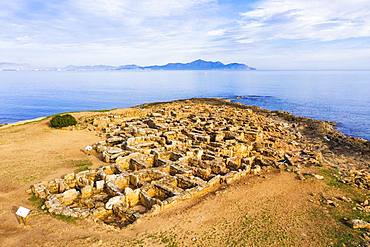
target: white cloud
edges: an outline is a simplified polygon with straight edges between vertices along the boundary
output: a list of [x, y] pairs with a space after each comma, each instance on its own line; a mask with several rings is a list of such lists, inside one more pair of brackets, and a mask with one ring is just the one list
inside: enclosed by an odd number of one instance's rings
[[241, 13], [242, 18], [241, 22], [240, 33], [243, 37], [253, 37], [254, 39], [265, 40], [285, 39], [330, 41], [353, 38], [370, 37], [370, 0], [353, 0], [349, 1], [345, 0], [326, 1], [320, 0], [265, 0], [255, 6], [255, 8], [249, 11]]
[[[136, 63], [141, 64], [163, 63], [175, 61], [187, 61], [198, 58], [228, 62], [243, 62], [259, 68], [273, 68], [278, 66], [288, 68], [298, 66], [302, 68], [323, 61], [330, 66], [340, 59], [358, 66], [365, 66], [370, 60], [369, 42], [370, 38], [370, 0], [358, 0], [347, 1], [341, 0], [265, 0], [254, 2], [246, 8], [236, 7], [232, 3], [226, 4], [222, 1], [212, 0], [50, 0], [22, 0], [0, 1], [0, 61], [23, 62], [46, 65], [103, 63], [110, 64]], [[297, 54], [302, 55], [298, 60]]]
[[198, 6], [200, 6], [214, 2], [214, 0], [143, 0], [137, 1], [139, 0], [71, 0], [70, 4], [84, 11], [99, 15], [106, 17], [121, 18], [126, 19], [127, 17], [131, 17], [135, 16], [139, 18], [158, 17], [174, 16], [178, 15], [183, 14], [188, 10]]
[[223, 36], [225, 34], [226, 30], [224, 29], [217, 29], [209, 31], [207, 33], [208, 36]]

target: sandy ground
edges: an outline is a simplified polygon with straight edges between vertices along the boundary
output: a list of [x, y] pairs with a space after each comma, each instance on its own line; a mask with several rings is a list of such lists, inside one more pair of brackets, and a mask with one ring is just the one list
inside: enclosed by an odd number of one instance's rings
[[[274, 173], [261, 177], [249, 177], [232, 185], [201, 198], [183, 202], [172, 208], [150, 218], [143, 219], [124, 229], [114, 229], [105, 225], [86, 220], [68, 222], [42, 212], [29, 200], [30, 196], [26, 192], [30, 185], [38, 181], [51, 179], [75, 170], [79, 162], [91, 161], [94, 167], [103, 163], [93, 156], [88, 156], [79, 150], [83, 147], [101, 139], [93, 133], [86, 130], [57, 130], [49, 128], [46, 120], [0, 129], [0, 246], [328, 246], [341, 244], [343, 234], [351, 234], [351, 230], [332, 215], [330, 210], [320, 205], [318, 198], [321, 193], [336, 195], [349, 195], [347, 192], [329, 186], [323, 181], [312, 179], [300, 181], [291, 173]], [[27, 226], [19, 225], [14, 214], [16, 208], [21, 205], [32, 208], [33, 212]]]

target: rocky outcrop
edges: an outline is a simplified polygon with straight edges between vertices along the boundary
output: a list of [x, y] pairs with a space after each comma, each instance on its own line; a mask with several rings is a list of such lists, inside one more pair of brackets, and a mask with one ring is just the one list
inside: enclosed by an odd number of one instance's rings
[[[152, 106], [149, 110], [135, 109], [128, 115], [110, 113], [80, 119], [79, 126], [97, 132], [104, 140], [81, 149], [87, 153], [96, 152], [105, 164], [97, 169], [68, 174], [62, 178], [36, 184], [31, 187], [33, 193], [45, 201], [45, 207], [51, 213], [77, 217], [90, 217], [103, 222], [121, 227], [134, 222], [141, 217], [155, 213], [172, 205], [179, 201], [207, 194], [222, 184], [227, 184], [246, 176], [257, 175], [276, 170], [284, 170], [297, 173], [302, 179], [306, 174], [301, 172], [301, 167], [320, 166], [324, 161], [322, 151], [324, 146], [308, 141], [301, 132], [302, 128], [298, 124], [255, 113], [253, 110], [224, 105], [199, 104], [186, 102], [175, 103]], [[311, 174], [315, 178], [322, 179], [321, 175]], [[364, 183], [368, 185], [367, 179]]]

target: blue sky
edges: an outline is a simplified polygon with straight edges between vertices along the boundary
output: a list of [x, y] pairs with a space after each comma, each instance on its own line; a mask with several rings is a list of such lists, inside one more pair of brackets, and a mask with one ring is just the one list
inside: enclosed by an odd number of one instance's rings
[[0, 62], [12, 62], [51, 66], [93, 64], [138, 64], [142, 65], [161, 64], [177, 61], [185, 62], [200, 58], [225, 62], [242, 62], [260, 69], [370, 69], [370, 0], [364, 0], [243, 0], [90, 0], [5, 0], [0, 2]]

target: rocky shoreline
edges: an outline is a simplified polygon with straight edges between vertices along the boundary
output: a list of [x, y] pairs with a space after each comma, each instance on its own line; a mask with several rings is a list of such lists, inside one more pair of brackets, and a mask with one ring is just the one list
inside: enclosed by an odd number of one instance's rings
[[69, 129], [87, 129], [99, 135], [103, 140], [86, 146], [82, 149], [87, 155], [97, 155], [105, 164], [96, 169], [67, 174], [60, 178], [31, 185], [31, 192], [43, 201], [43, 208], [49, 212], [55, 214], [74, 217], [89, 218], [119, 227], [134, 223], [139, 219], [156, 213], [174, 205], [181, 200], [189, 200], [206, 194], [243, 177], [250, 176], [262, 176], [266, 173], [286, 171], [295, 173], [298, 179], [323, 179], [311, 169], [317, 167], [330, 167], [337, 170], [338, 181], [366, 191], [370, 190], [370, 143], [366, 140], [348, 137], [336, 130], [332, 123], [294, 116], [288, 112], [266, 110], [219, 99], [191, 99], [171, 102], [147, 104], [129, 109], [123, 113], [108, 112], [79, 117], [78, 126]]

